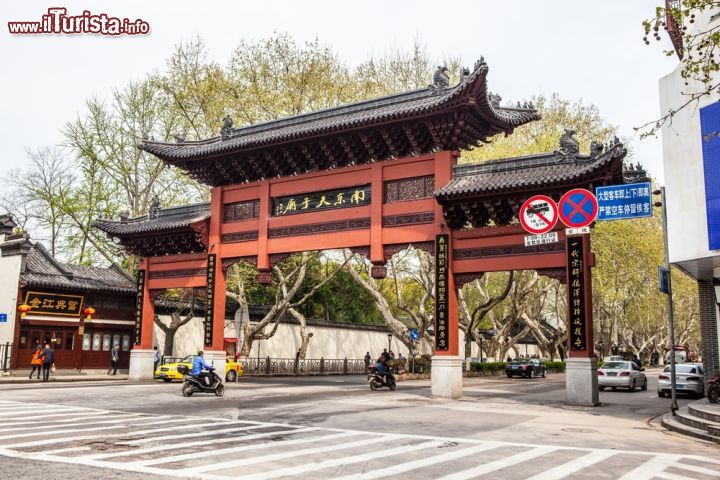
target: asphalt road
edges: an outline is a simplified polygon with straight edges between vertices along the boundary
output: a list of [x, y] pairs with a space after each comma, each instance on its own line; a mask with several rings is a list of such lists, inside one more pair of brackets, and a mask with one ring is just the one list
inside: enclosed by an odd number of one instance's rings
[[670, 400], [656, 397], [656, 372], [649, 372], [648, 391], [599, 393], [603, 406], [592, 408], [564, 406], [564, 375], [552, 375], [546, 379], [492, 377], [465, 379], [463, 399], [455, 401], [430, 398], [429, 380], [399, 383], [397, 391], [370, 391], [363, 377], [314, 377], [244, 378], [238, 383], [229, 385], [223, 398], [206, 395], [182, 398], [179, 383], [94, 382], [67, 384], [6, 385], [0, 393], [0, 452], [4, 473], [19, 478], [235, 478], [334, 478], [352, 474], [357, 478], [474, 478], [502, 473], [504, 478], [528, 478], [543, 472], [542, 478], [718, 478], [720, 448], [661, 431], [651, 420], [667, 411]]

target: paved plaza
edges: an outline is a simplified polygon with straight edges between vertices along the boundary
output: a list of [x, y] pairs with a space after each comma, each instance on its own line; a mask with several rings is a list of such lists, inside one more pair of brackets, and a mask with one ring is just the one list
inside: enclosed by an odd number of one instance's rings
[[362, 377], [245, 378], [238, 384], [229, 384], [224, 398], [204, 395], [182, 398], [179, 384], [91, 382], [81, 384], [7, 385], [0, 394], [1, 453], [8, 476], [41, 475], [45, 478], [70, 478], [75, 474], [90, 478], [109, 478], [122, 472], [122, 478], [268, 479], [272, 478], [361, 479], [381, 478], [426, 479], [502, 478], [507, 479], [695, 479], [718, 478], [720, 447], [664, 432], [653, 419], [666, 411], [668, 400], [657, 398], [652, 379], [648, 391], [600, 393], [603, 406], [595, 408], [568, 407], [563, 404], [564, 376], [556, 374], [547, 379], [466, 378], [464, 398], [457, 401], [431, 399], [429, 381], [404, 382], [394, 391], [370, 392]]

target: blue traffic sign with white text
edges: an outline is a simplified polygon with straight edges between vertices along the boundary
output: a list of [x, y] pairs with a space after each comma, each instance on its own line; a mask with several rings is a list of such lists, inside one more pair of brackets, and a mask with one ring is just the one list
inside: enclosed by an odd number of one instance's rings
[[596, 190], [596, 196], [598, 203], [598, 221], [605, 221], [634, 218], [651, 217], [653, 213], [652, 208], [652, 199], [651, 186], [649, 182], [640, 183], [599, 187]]
[[0, 313], [0, 323], [4, 323], [7, 322], [7, 314], [5, 313]]

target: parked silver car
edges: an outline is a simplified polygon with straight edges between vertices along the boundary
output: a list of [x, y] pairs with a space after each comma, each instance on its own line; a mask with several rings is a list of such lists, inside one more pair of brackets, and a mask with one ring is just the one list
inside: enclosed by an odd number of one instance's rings
[[[704, 376], [703, 365], [699, 364], [685, 363], [681, 364], [676, 364], [676, 391], [679, 393], [686, 393], [701, 397], [704, 395]], [[671, 383], [670, 367], [668, 364], [658, 378], [658, 396], [663, 397], [670, 395]]]
[[615, 391], [618, 388], [626, 388], [634, 392], [639, 386], [643, 390], [647, 390], [647, 379], [642, 368], [638, 367], [635, 363], [628, 361], [609, 361], [604, 363], [597, 371], [599, 390], [603, 391], [608, 387]]

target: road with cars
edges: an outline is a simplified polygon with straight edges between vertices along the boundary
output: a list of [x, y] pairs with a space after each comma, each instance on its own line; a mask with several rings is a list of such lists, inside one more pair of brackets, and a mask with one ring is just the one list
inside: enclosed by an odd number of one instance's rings
[[551, 374], [546, 379], [491, 377], [465, 379], [465, 398], [455, 401], [430, 398], [429, 381], [400, 382], [396, 391], [370, 391], [363, 377], [244, 378], [238, 383], [228, 385], [224, 398], [205, 395], [182, 398], [179, 383], [109, 383], [7, 385], [0, 392], [0, 453], [4, 471], [15, 477], [72, 478], [295, 478], [340, 479], [400, 478], [407, 479], [442, 478], [569, 479], [718, 478], [720, 448], [661, 431], [652, 419], [666, 410], [669, 400], [657, 398], [657, 372], [648, 371], [648, 391], [601, 391], [601, 408], [570, 407], [563, 404], [564, 375]]

